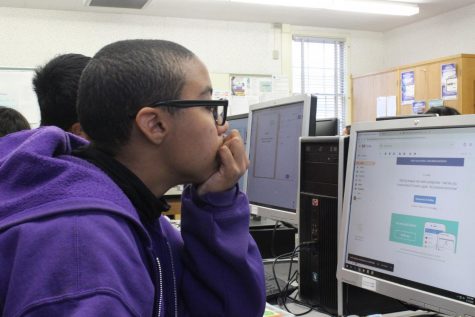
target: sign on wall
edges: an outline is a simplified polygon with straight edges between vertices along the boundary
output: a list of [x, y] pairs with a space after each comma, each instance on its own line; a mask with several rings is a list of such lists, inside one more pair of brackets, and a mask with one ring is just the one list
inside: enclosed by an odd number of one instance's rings
[[239, 75], [231, 74], [230, 77], [230, 115], [245, 113], [249, 112], [249, 106], [253, 104], [289, 96], [289, 84], [286, 76], [266, 75]]
[[455, 63], [448, 64], [441, 64], [441, 96], [443, 100], [453, 100], [457, 99], [457, 72]]
[[415, 99], [415, 80], [414, 71], [409, 71], [405, 72], [401, 72], [401, 104], [403, 105], [408, 104], [412, 104]]

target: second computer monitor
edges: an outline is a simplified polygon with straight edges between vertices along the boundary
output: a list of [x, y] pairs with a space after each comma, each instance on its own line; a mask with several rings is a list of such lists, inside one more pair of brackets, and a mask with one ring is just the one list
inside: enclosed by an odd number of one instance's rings
[[[229, 131], [233, 129], [234, 129], [238, 130], [244, 142], [245, 147], [246, 146], [247, 140], [248, 117], [248, 112], [243, 114], [233, 115], [228, 117], [227, 120], [229, 123]], [[239, 183], [239, 188], [244, 191], [244, 176], [240, 178]]]
[[249, 121], [247, 147], [251, 163], [247, 173], [245, 190], [250, 201], [252, 213], [272, 219], [286, 222], [297, 225], [298, 221], [297, 191], [298, 185], [299, 137], [304, 136], [314, 135], [317, 97], [308, 95], [300, 95], [252, 105], [251, 104]]
[[321, 118], [317, 119], [316, 118], [315, 129], [315, 136], [333, 136], [338, 135], [338, 118], [325, 118], [319, 119]]

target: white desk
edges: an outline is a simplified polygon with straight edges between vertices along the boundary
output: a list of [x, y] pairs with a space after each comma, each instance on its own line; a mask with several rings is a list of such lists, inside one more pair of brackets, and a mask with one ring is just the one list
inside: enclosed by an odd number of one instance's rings
[[[442, 315], [438, 315], [435, 313], [429, 313], [425, 311], [421, 311], [408, 311], [393, 313], [379, 315], [382, 317], [409, 317], [426, 316], [430, 315], [437, 316], [444, 316]], [[303, 313], [309, 310], [308, 308], [294, 303], [288, 303], [287, 306], [291, 311], [292, 313], [297, 314]], [[313, 317], [330, 317], [330, 315], [313, 310], [308, 313], [302, 316]], [[286, 308], [280, 308], [284, 310]], [[372, 316], [378, 316], [377, 314]], [[351, 315], [354, 316], [356, 315]]]
[[[401, 312], [393, 313], [379, 315], [385, 317], [414, 317], [422, 315], [426, 316], [429, 315], [436, 315], [434, 312], [434, 314], [423, 311], [405, 311]], [[288, 272], [289, 268], [290, 260], [280, 261], [275, 266], [277, 276], [285, 281], [289, 280], [288, 279]], [[288, 300], [286, 304], [290, 311], [294, 314], [298, 314], [303, 313], [309, 310], [309, 308], [305, 306], [295, 303], [290, 300]], [[315, 310], [313, 310], [308, 313], [302, 316], [315, 317], [328, 317], [331, 315]], [[272, 273], [272, 260], [264, 260], [265, 270]], [[298, 263], [294, 258], [294, 262], [292, 265], [292, 273], [298, 269]], [[285, 310], [285, 308], [277, 305], [276, 303], [270, 303], [273, 305]], [[441, 314], [436, 316], [442, 316]]]

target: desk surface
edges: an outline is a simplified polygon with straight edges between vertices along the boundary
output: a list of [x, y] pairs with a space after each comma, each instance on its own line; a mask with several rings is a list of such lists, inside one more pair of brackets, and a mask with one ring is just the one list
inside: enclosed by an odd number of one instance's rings
[[276, 221], [269, 219], [265, 218], [261, 218], [257, 219], [253, 217], [251, 217], [249, 226], [251, 227], [249, 228], [272, 228], [275, 226], [276, 222]]
[[[278, 262], [275, 266], [276, 276], [286, 281], [288, 280], [288, 276], [290, 264], [290, 260], [286, 259]], [[380, 315], [383, 317], [415, 317], [419, 315], [427, 315], [427, 312], [423, 311], [404, 311], [400, 312], [385, 314]], [[293, 314], [300, 314], [306, 312], [310, 308], [292, 302], [289, 300], [286, 305]], [[312, 310], [303, 316], [314, 317], [331, 317], [327, 314], [316, 310]], [[273, 263], [272, 260], [264, 260], [264, 267], [267, 272], [272, 272], [272, 267]], [[298, 269], [298, 263], [295, 258], [292, 264], [292, 273]], [[284, 310], [286, 309], [278, 305], [274, 302], [271, 302], [272, 305], [279, 307]]]
[[[277, 262], [275, 266], [276, 276], [287, 282], [288, 278], [290, 265], [290, 261], [291, 260], [288, 259]], [[286, 304], [287, 308], [294, 314], [298, 314], [303, 313], [309, 310], [309, 308], [302, 305], [300, 305], [289, 300]], [[320, 312], [313, 310], [303, 316], [316, 317], [328, 317], [329, 315]], [[273, 264], [272, 260], [265, 260], [264, 265], [266, 272], [272, 272], [272, 268]], [[292, 264], [291, 275], [298, 270], [298, 263], [295, 258]], [[275, 302], [271, 302], [272, 305], [279, 307], [285, 311], [285, 308], [277, 305]]]

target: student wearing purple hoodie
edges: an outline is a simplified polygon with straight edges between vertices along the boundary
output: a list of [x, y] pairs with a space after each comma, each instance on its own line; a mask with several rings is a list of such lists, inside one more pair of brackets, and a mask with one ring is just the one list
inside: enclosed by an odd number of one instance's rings
[[[107, 45], [94, 56], [82, 74], [78, 95], [78, 112], [80, 124], [91, 140], [90, 144], [80, 138], [54, 127], [48, 127], [17, 133], [0, 139], [0, 316], [262, 316], [265, 305], [265, 294], [262, 261], [258, 250], [249, 233], [249, 206], [246, 196], [240, 192], [236, 183], [249, 164], [240, 135], [234, 130], [225, 135], [228, 128], [226, 121], [227, 101], [211, 101], [212, 89], [207, 69], [191, 51], [173, 42], [154, 40], [126, 40]], [[172, 186], [190, 182], [183, 193], [181, 232], [177, 231], [160, 213], [169, 207], [162, 196]]]

